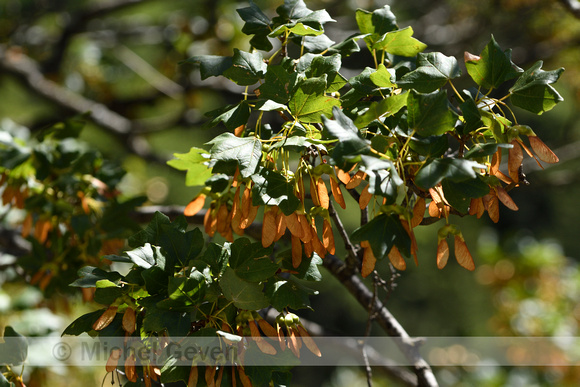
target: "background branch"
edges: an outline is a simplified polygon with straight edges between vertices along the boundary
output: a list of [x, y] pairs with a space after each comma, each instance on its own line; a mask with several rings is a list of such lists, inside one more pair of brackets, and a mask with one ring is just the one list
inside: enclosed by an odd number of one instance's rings
[[46, 78], [35, 61], [22, 53], [16, 51], [8, 50], [0, 45], [0, 69], [18, 78], [30, 90], [70, 112], [77, 114], [84, 114], [88, 112], [88, 116], [94, 123], [118, 137], [129, 151], [147, 160], [164, 165], [166, 161], [153, 153], [144, 137], [133, 134], [139, 130], [139, 125], [123, 116], [112, 111], [102, 104], [86, 98]]

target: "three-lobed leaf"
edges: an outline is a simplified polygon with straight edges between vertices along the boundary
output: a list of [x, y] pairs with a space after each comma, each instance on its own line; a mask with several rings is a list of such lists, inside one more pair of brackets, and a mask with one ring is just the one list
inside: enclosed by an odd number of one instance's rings
[[479, 85], [488, 89], [497, 88], [503, 83], [518, 76], [523, 70], [515, 65], [511, 60], [511, 50], [502, 51], [499, 45], [493, 36], [490, 41], [480, 54], [480, 56], [476, 56], [468, 53], [465, 54], [465, 62], [467, 70], [472, 79]]
[[407, 103], [408, 113], [407, 120], [408, 126], [421, 136], [441, 135], [446, 132], [453, 130], [456, 120], [456, 116], [449, 108], [449, 103], [446, 90], [440, 90], [432, 93], [426, 94], [419, 93], [412, 89], [408, 95]]
[[262, 155], [261, 148], [261, 144], [258, 138], [254, 137], [239, 138], [231, 133], [223, 133], [207, 143], [213, 146], [210, 150], [211, 158], [210, 166], [213, 167], [212, 173], [228, 173], [232, 172], [231, 163], [238, 167], [242, 177], [246, 178], [252, 175], [256, 170], [260, 162]]
[[414, 89], [419, 92], [424, 93], [430, 93], [442, 87], [451, 79], [459, 77], [461, 74], [456, 58], [446, 56], [438, 52], [424, 54], [420, 52], [417, 56], [417, 68], [403, 76], [397, 83], [398, 86], [407, 89]]
[[564, 70], [563, 68], [551, 71], [545, 71], [541, 69], [543, 62], [538, 61], [521, 75], [510, 90], [510, 99], [513, 104], [536, 114], [541, 114], [546, 111], [551, 110], [555, 105], [564, 100], [560, 95], [551, 85], [557, 81]]

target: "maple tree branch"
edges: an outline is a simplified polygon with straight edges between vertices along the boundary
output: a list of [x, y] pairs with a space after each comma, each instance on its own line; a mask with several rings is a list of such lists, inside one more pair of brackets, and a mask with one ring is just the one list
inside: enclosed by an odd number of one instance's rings
[[419, 352], [419, 345], [421, 340], [410, 337], [403, 327], [390, 312], [381, 301], [377, 299], [373, 301], [373, 294], [357, 275], [349, 274], [345, 267], [345, 263], [331, 255], [327, 255], [323, 260], [323, 266], [338, 279], [341, 284], [346, 288], [365, 309], [372, 303], [376, 315], [375, 320], [389, 336], [399, 338], [396, 342], [400, 350], [411, 363], [418, 380], [417, 386], [438, 386], [436, 379], [428, 363], [424, 360]]
[[[380, 366], [374, 366], [374, 370], [380, 370], [391, 378], [396, 380], [407, 386], [417, 386], [417, 379], [416, 375], [410, 372], [393, 361], [380, 354], [371, 346], [365, 346], [365, 352], [369, 363], [376, 364], [380, 364]], [[340, 341], [335, 343], [340, 346], [341, 354], [350, 355], [357, 357], [361, 355], [360, 344], [355, 338], [349, 337], [345, 337]], [[333, 332], [328, 332], [324, 327], [317, 323], [304, 318], [300, 316], [300, 321], [311, 336], [333, 336]], [[279, 312], [271, 307], [267, 312], [264, 318], [273, 325], [275, 325], [277, 316]]]
[[92, 5], [81, 13], [73, 14], [69, 22], [63, 30], [58, 40], [52, 50], [52, 55], [43, 63], [43, 69], [49, 73], [57, 71], [61, 64], [67, 48], [74, 36], [86, 30], [89, 21], [106, 15], [113, 12], [144, 2], [144, 0], [112, 0], [105, 2], [98, 2]]
[[[386, 307], [368, 288], [356, 274], [351, 273], [344, 262], [330, 254], [323, 259], [323, 266], [337, 279], [366, 310], [372, 310], [374, 319], [389, 336], [401, 339], [396, 341], [401, 351], [411, 363], [417, 379], [416, 383], [408, 385], [427, 386], [434, 386], [438, 385], [430, 367], [419, 353], [419, 340], [411, 337]], [[157, 211], [161, 212], [173, 219], [183, 213], [184, 206], [147, 206], [136, 209], [130, 216], [140, 223], [145, 223], [150, 220]], [[256, 223], [246, 229], [246, 233], [253, 238], [259, 238], [261, 233], [261, 225]], [[205, 209], [197, 214], [186, 219], [192, 224], [203, 224], [203, 218], [205, 214]], [[17, 230], [6, 230], [11, 236], [5, 235], [7, 240], [18, 241]], [[20, 247], [18, 251], [19, 255], [26, 253], [28, 249]], [[360, 348], [357, 343], [354, 349], [360, 353]], [[371, 352], [367, 351], [366, 356], [374, 356]], [[332, 210], [337, 218], [336, 212]]]
[[[429, 365], [422, 357], [419, 352], [420, 340], [411, 337], [381, 301], [368, 288], [357, 275], [352, 273], [344, 262], [330, 254], [323, 259], [323, 265], [355, 298], [365, 309], [373, 311], [373, 318], [389, 336], [398, 338], [397, 343], [401, 351], [412, 364], [417, 378], [416, 386], [438, 386], [437, 382]], [[353, 253], [356, 260], [356, 252], [331, 202], [329, 206], [329, 213], [346, 245], [349, 256]], [[151, 214], [160, 209], [168, 216], [176, 216], [182, 213], [182, 207], [158, 207], [147, 209], [148, 213]], [[247, 231], [248, 235], [259, 238], [261, 228], [261, 224], [253, 224]], [[187, 219], [192, 223], [202, 223], [205, 212], [201, 212]], [[357, 344], [356, 349], [360, 352], [360, 348]]]
[[142, 137], [134, 134], [139, 128], [138, 124], [121, 115], [114, 112], [102, 104], [84, 97], [46, 78], [40, 70], [36, 61], [21, 53], [11, 51], [0, 45], [0, 69], [6, 73], [14, 76], [22, 82], [30, 90], [66, 110], [76, 114], [87, 114], [90, 120], [99, 126], [118, 137], [129, 151], [141, 157], [146, 160], [165, 165], [166, 160], [159, 157], [152, 152], [146, 140]]
[[333, 221], [340, 236], [344, 243], [345, 247], [347, 251], [347, 264], [346, 269], [348, 269], [351, 273], [356, 271], [356, 268], [360, 266], [360, 261], [358, 257], [358, 252], [356, 248], [350, 240], [350, 238], [346, 230], [331, 201], [329, 201], [329, 209], [328, 207], [329, 214]]

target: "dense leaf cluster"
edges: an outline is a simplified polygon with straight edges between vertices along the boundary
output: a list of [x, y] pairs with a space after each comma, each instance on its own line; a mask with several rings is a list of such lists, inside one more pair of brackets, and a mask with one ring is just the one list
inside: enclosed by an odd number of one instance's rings
[[21, 235], [33, 245], [31, 253], [19, 258], [15, 263], [30, 282], [51, 294], [55, 291], [69, 291], [68, 285], [77, 277], [77, 270], [85, 264], [100, 265], [102, 255], [119, 251], [124, 245], [124, 240], [138, 229], [138, 225], [127, 215], [143, 203], [144, 199], [139, 197], [127, 200], [120, 197], [117, 187], [125, 173], [123, 169], [83, 143], [78, 137], [84, 125], [83, 117], [77, 117], [46, 128], [31, 139], [29, 129], [6, 123], [0, 139], [0, 186], [2, 190], [2, 204], [20, 211]]
[[[251, 37], [249, 51], [235, 49], [232, 56], [194, 56], [185, 62], [199, 66], [202, 79], [224, 77], [246, 89], [241, 101], [209, 113], [208, 127], [223, 125], [228, 130], [207, 143], [207, 149], [193, 148], [168, 163], [176, 169], [187, 171], [186, 185], [204, 187], [185, 209], [185, 216], [196, 215], [210, 198], [204, 217], [204, 229], [189, 229], [184, 216], [173, 221], [158, 212], [147, 227], [128, 239], [129, 250], [123, 254], [102, 252], [106, 240], [125, 237], [125, 214], [140, 203], [136, 200], [119, 204], [114, 188], [122, 174], [93, 153], [82, 150], [74, 139], [80, 128], [71, 121], [41, 133], [38, 145], [28, 147], [6, 134], [1, 139], [3, 202], [28, 211], [22, 232], [37, 246], [57, 246], [55, 257], [30, 261], [30, 273], [58, 273], [61, 278], [65, 257], [70, 271], [75, 258], [104, 255], [104, 263], [128, 264], [128, 272], [106, 271], [98, 261], [86, 259], [72, 286], [94, 290], [94, 300], [105, 307], [76, 319], [63, 334], [125, 337], [134, 345], [124, 354], [112, 351], [106, 369], [123, 371], [130, 385], [179, 382], [195, 385], [202, 378], [209, 385], [286, 385], [289, 380], [289, 367], [300, 355], [300, 342], [316, 355], [321, 355], [293, 311], [310, 306], [309, 296], [317, 293], [303, 286], [303, 281], [319, 281], [322, 258], [336, 253], [334, 233], [338, 228], [348, 250], [349, 267], [365, 277], [373, 273], [377, 260], [388, 259], [397, 270], [405, 270], [408, 257], [418, 261], [415, 227], [444, 219], [439, 230], [436, 263], [442, 269], [450, 256], [448, 239], [453, 238], [455, 256], [460, 265], [470, 270], [476, 268], [461, 231], [450, 221], [453, 214], [482, 216], [485, 211], [497, 223], [499, 202], [516, 211], [517, 207], [507, 192], [526, 182], [520, 167], [525, 153], [546, 163], [559, 160], [528, 126], [518, 123], [511, 105], [542, 115], [563, 99], [553, 87], [563, 70], [543, 71], [541, 61], [524, 71], [512, 63], [510, 51], [503, 51], [493, 37], [479, 55], [465, 53], [464, 63], [474, 87], [458, 91], [453, 82], [462, 75], [457, 59], [438, 52], [425, 52], [428, 46], [413, 37], [412, 27], [400, 28], [388, 5], [372, 11], [357, 10], [355, 16], [360, 32], [337, 44], [325, 34], [325, 24], [335, 22], [325, 10], [311, 11], [302, 0], [286, 0], [271, 19], [253, 3], [237, 12], [244, 22], [243, 32]], [[170, 342], [182, 337], [214, 337], [222, 345], [235, 345], [240, 351], [274, 357], [280, 355], [273, 343], [286, 350], [286, 365], [259, 369], [239, 364], [212, 363], [195, 360], [187, 367], [177, 366], [181, 359], [161, 348], [162, 367], [136, 358], [137, 350], [154, 338]], [[355, 76], [344, 77], [343, 58], [358, 53], [365, 45], [375, 62]], [[349, 234], [342, 225], [334, 207], [362, 210], [361, 226]], [[260, 242], [244, 236], [258, 217], [262, 218]], [[271, 307], [279, 313], [274, 325], [266, 321], [263, 309]], [[205, 241], [220, 233], [227, 242]], [[507, 171], [500, 161], [507, 154]], [[356, 200], [345, 200], [344, 191]]]

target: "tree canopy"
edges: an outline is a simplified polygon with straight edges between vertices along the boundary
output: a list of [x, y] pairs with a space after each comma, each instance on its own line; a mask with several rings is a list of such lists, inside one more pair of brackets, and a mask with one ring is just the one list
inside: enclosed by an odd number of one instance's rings
[[[449, 321], [437, 315], [445, 303], [421, 293], [447, 286], [447, 297], [469, 308], [477, 297], [502, 299], [493, 316], [495, 334], [557, 335], [578, 325], [567, 320], [552, 326], [538, 320], [532, 328], [519, 305], [559, 305], [548, 313], [556, 320], [571, 313], [579, 296], [561, 284], [572, 283], [578, 269], [557, 250], [518, 236], [494, 239], [492, 229], [500, 230], [519, 216], [540, 224], [523, 227], [521, 220], [515, 230], [541, 230], [543, 213], [533, 207], [533, 195], [556, 196], [536, 181], [530, 162], [542, 168], [558, 163], [560, 158], [546, 143], [561, 143], [572, 136], [562, 129], [573, 113], [558, 113], [559, 105], [577, 86], [571, 81], [560, 91], [559, 80], [567, 74], [555, 61], [568, 62], [564, 50], [540, 51], [521, 30], [517, 38], [499, 30], [470, 45], [448, 31], [481, 28], [481, 15], [464, 25], [433, 16], [443, 10], [455, 16], [470, 9], [461, 5], [425, 6], [422, 17], [402, 4], [356, 8], [288, 0], [281, 4], [221, 2], [156, 2], [130, 0], [92, 3], [55, 4], [38, 14], [36, 4], [16, 1], [3, 5], [2, 28], [6, 37], [0, 44], [0, 89], [15, 96], [7, 102], [0, 134], [0, 185], [2, 192], [2, 279], [8, 303], [4, 334], [7, 339], [58, 331], [65, 336], [118, 337], [130, 346], [108, 351], [105, 371], [122, 385], [285, 385], [326, 378], [292, 367], [325, 358], [322, 341], [337, 331], [350, 336], [393, 336], [408, 368], [394, 367], [364, 345], [354, 350], [363, 354], [362, 375], [370, 386], [378, 373], [403, 385], [438, 386], [446, 377], [432, 368], [413, 335], [422, 335], [416, 316], [423, 300], [428, 335], [449, 335], [439, 329]], [[234, 349], [239, 357], [209, 359], [200, 352], [190, 359], [169, 350], [186, 339], [211, 339], [214, 347]], [[5, 364], [0, 384], [20, 386], [48, 376], [42, 368], [25, 375], [16, 368], [32, 349], [22, 345]], [[21, 323], [20, 309], [38, 312], [44, 304], [53, 316], [67, 316], [62, 328], [45, 327], [35, 332]], [[479, 332], [464, 316], [451, 335]], [[484, 383], [484, 379], [451, 367], [455, 379]], [[158, 348], [156, 362], [139, 356], [141, 348]], [[574, 20], [574, 5], [563, 2], [569, 9], [550, 7], [548, 15], [566, 12]], [[543, 39], [564, 45], [571, 41], [553, 31]], [[347, 338], [334, 346], [339, 353], [353, 351]], [[468, 298], [465, 293], [483, 284], [489, 292]], [[564, 369], [558, 380], [576, 380], [574, 370]], [[497, 19], [520, 9], [509, 1]], [[401, 23], [397, 10], [410, 19], [420, 17], [417, 23]], [[575, 151], [563, 149], [564, 160], [575, 160]], [[535, 13], [529, 22], [541, 23], [548, 16]], [[551, 299], [546, 284], [560, 283]], [[558, 128], [550, 133], [544, 123], [556, 121]], [[533, 368], [537, 381], [549, 374]], [[519, 244], [511, 258], [507, 243]], [[424, 279], [414, 286], [407, 279]], [[510, 372], [493, 377], [510, 379]]]

